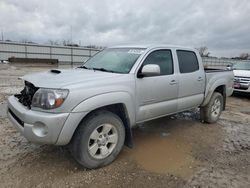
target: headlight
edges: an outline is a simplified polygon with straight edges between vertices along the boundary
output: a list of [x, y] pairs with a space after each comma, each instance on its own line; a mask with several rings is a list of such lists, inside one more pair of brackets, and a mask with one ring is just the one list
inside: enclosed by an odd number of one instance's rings
[[32, 107], [36, 107], [44, 109], [52, 109], [60, 107], [66, 98], [68, 94], [68, 90], [60, 89], [48, 89], [40, 88], [34, 95], [32, 101]]

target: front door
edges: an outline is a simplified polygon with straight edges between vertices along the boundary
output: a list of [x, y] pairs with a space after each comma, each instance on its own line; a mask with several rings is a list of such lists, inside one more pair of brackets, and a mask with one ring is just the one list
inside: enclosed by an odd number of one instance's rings
[[166, 115], [177, 111], [178, 86], [178, 75], [175, 74], [173, 61], [172, 54], [171, 50], [162, 49], [164, 50], [156, 50], [150, 53], [146, 58], [141, 66], [140, 71], [142, 67], [148, 64], [155, 64], [159, 65], [161, 73], [160, 75], [156, 76], [145, 77], [136, 79], [137, 105], [136, 103], [137, 109], [137, 122], [140, 122], [158, 117]]

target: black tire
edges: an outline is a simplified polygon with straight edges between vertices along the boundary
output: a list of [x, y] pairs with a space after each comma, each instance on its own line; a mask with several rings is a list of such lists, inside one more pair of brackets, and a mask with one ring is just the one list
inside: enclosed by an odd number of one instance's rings
[[[89, 169], [93, 169], [105, 166], [111, 163], [115, 160], [117, 156], [120, 152], [124, 144], [125, 136], [125, 131], [123, 123], [121, 119], [115, 114], [111, 112], [103, 110], [99, 111], [94, 112], [84, 119], [79, 126], [76, 131], [73, 137], [70, 145], [70, 149], [73, 156], [76, 160], [79, 163], [83, 166]], [[102, 159], [97, 159], [92, 156], [91, 157], [91, 152], [89, 150], [89, 140], [91, 135], [95, 130], [99, 129], [100, 125], [104, 125], [102, 124], [111, 124], [117, 131], [118, 138], [116, 144], [108, 156]]]
[[[219, 118], [222, 112], [223, 108], [224, 101], [223, 97], [220, 93], [216, 92], [214, 92], [209, 102], [206, 106], [202, 107], [201, 107], [200, 111], [201, 115], [201, 119], [207, 123], [215, 123]], [[219, 100], [220, 102], [220, 107], [218, 108], [218, 112], [216, 116], [213, 113], [213, 105], [214, 105], [216, 100]]]

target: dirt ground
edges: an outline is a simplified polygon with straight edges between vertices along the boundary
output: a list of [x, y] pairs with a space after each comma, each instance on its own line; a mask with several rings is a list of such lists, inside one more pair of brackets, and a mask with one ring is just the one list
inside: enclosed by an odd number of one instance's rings
[[50, 69], [47, 67], [28, 67], [14, 66], [0, 64], [0, 187], [116, 187], [229, 187], [242, 188], [250, 187], [250, 95], [235, 94], [227, 99], [227, 106], [220, 119], [217, 124], [204, 124], [199, 121], [199, 113], [197, 109], [185, 112], [139, 125], [133, 132], [135, 140], [134, 141], [135, 147], [131, 149], [124, 147], [117, 160], [107, 167], [95, 170], [88, 170], [83, 168], [73, 160], [67, 147], [58, 147], [45, 145], [41, 146], [30, 143], [21, 135], [15, 129], [6, 117], [6, 100], [8, 96], [18, 92], [22, 89], [23, 85], [22, 81], [18, 80], [18, 77], [31, 72], [41, 71]]

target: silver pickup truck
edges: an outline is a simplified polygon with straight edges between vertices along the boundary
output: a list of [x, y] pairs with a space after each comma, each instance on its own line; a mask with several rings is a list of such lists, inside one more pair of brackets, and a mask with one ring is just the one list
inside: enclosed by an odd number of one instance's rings
[[16, 128], [31, 142], [46, 144], [63, 145], [68, 145], [75, 159], [83, 166], [89, 168], [97, 168], [111, 163], [117, 156], [125, 143], [128, 146], [132, 147], [132, 128], [139, 123], [198, 107], [200, 108], [202, 122], [212, 123], [216, 122], [225, 108], [226, 97], [233, 93], [233, 72], [226, 70], [204, 69], [201, 58], [196, 50], [191, 48], [162, 45], [157, 46], [123, 46], [108, 48], [100, 52], [78, 68], [66, 70], [55, 70], [23, 76], [25, 87], [19, 94], [9, 97], [8, 102], [8, 116]]

